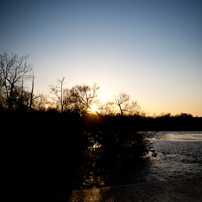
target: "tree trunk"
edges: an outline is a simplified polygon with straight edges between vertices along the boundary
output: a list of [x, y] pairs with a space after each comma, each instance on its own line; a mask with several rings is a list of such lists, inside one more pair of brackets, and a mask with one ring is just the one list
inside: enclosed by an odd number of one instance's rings
[[121, 113], [122, 118], [123, 116], [123, 111], [121, 107], [121, 104], [119, 104], [119, 106]]
[[61, 113], [63, 113], [63, 81], [61, 81]]
[[33, 74], [32, 84], [32, 88], [31, 92], [30, 99], [29, 111], [32, 111], [33, 98], [34, 86], [34, 76]]

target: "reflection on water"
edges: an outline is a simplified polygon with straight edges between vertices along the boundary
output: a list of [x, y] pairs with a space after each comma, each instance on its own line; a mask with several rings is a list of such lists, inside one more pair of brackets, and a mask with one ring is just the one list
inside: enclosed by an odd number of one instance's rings
[[85, 192], [74, 191], [69, 201], [76, 201], [74, 202], [81, 201], [102, 201], [102, 194], [100, 193], [100, 189], [94, 188], [92, 188], [92, 189], [85, 193]]
[[94, 152], [87, 154], [93, 156], [86, 161], [84, 160], [77, 170], [76, 178], [73, 184], [74, 189], [81, 189], [97, 187], [102, 187], [118, 185], [131, 184], [141, 182], [147, 182], [171, 179], [176, 179], [199, 176], [202, 176], [202, 131], [199, 132], [159, 132], [156, 138], [152, 140], [154, 148], [153, 151], [157, 155], [153, 156], [151, 151], [143, 162], [137, 164], [137, 163], [131, 160], [126, 162], [122, 160], [116, 159], [106, 159], [100, 158], [98, 153]]
[[162, 131], [157, 133], [157, 137], [153, 139], [157, 140], [161, 140], [176, 141], [202, 141], [202, 132], [200, 131], [179, 131], [181, 132], [177, 131]]

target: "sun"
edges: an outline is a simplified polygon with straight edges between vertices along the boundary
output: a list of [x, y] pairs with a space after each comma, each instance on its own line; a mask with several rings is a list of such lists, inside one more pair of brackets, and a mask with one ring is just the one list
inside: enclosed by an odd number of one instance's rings
[[97, 107], [94, 103], [91, 107], [91, 111], [92, 113], [96, 113], [97, 111]]

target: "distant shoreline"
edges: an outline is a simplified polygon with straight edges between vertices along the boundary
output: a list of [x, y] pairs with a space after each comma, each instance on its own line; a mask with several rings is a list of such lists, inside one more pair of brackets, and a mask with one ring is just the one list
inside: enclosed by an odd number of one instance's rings
[[126, 129], [130, 128], [137, 131], [202, 131], [202, 117], [188, 117], [184, 116], [174, 117], [173, 116], [169, 117], [146, 117], [134, 115], [135, 116], [113, 116], [103, 115], [100, 117], [96, 115], [88, 114], [84, 116], [80, 116], [79, 114], [69, 114], [67, 113], [61, 114], [57, 112], [23, 112], [15, 112], [1, 111], [1, 117], [3, 125], [8, 125], [12, 122], [17, 125], [21, 123], [22, 121], [28, 125], [33, 124], [37, 127], [43, 128], [45, 125], [49, 125], [52, 121], [52, 125], [56, 125], [60, 126], [62, 121], [66, 125], [71, 127], [72, 125], [76, 125], [80, 127], [86, 127], [90, 129], [93, 128], [93, 130], [97, 128], [99, 130], [106, 126], [112, 129], [117, 129], [117, 127], [121, 127]]

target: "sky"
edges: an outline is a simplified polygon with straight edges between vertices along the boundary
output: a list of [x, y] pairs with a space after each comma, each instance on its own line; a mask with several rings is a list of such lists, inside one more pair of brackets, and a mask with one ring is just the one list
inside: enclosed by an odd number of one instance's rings
[[25, 55], [29, 54], [28, 62], [33, 65], [35, 76], [35, 93], [43, 93], [47, 95], [50, 91], [49, 86], [65, 76], [65, 87], [70, 88], [78, 84], [84, 84], [91, 85], [96, 82], [101, 88], [102, 95], [111, 99], [120, 92], [125, 92], [131, 96], [131, 100], [138, 101], [144, 111], [149, 115], [165, 113], [178, 114], [183, 113], [190, 113], [195, 116], [202, 116], [202, 0], [53, 0], [0, 0], [0, 55], [4, 52]]

